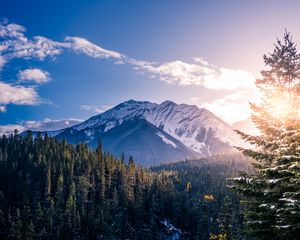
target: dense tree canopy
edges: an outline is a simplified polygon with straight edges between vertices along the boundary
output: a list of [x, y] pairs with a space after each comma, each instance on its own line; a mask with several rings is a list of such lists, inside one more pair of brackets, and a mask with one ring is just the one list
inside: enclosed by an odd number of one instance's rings
[[135, 164], [133, 159], [116, 158], [109, 153], [103, 152], [100, 144], [96, 150], [89, 149], [85, 144], [72, 145], [47, 137], [37, 136], [33, 138], [30, 133], [26, 136], [18, 135], [0, 138], [0, 239], [150, 239], [168, 239], [173, 232], [162, 223], [168, 222], [180, 229], [181, 239], [208, 239], [210, 234], [226, 234], [234, 239], [240, 239], [242, 224], [238, 196], [225, 187], [225, 179], [230, 176], [236, 176], [239, 170], [245, 169], [244, 160], [240, 160], [240, 156], [228, 156], [226, 161], [223, 155], [213, 160], [205, 159], [194, 161], [190, 161], [163, 166], [150, 170], [145, 170]]

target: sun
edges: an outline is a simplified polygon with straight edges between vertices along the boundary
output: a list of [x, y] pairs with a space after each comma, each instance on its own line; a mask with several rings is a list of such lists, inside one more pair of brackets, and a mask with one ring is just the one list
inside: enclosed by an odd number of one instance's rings
[[280, 93], [274, 94], [269, 100], [268, 106], [269, 108], [270, 113], [275, 119], [282, 120], [294, 119], [299, 118], [299, 102], [294, 100], [296, 99], [290, 95], [290, 94], [282, 92]]

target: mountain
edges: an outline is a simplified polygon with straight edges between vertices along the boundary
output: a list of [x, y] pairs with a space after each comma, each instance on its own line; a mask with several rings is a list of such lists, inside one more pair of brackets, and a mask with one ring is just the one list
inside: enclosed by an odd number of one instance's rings
[[207, 110], [193, 105], [181, 104], [177, 104], [171, 101], [166, 101], [160, 104], [153, 103], [145, 101], [138, 101], [130, 100], [120, 104], [109, 110], [93, 117], [80, 124], [61, 130], [48, 132], [49, 135], [59, 139], [66, 139], [69, 143], [85, 142], [94, 147], [101, 141], [106, 149], [116, 154], [121, 154], [123, 151], [127, 156], [132, 155], [136, 161], [147, 166], [160, 163], [165, 163], [192, 157], [207, 156], [219, 153], [230, 152], [233, 150], [233, 146], [241, 146], [241, 141], [231, 126], [223, 121]]

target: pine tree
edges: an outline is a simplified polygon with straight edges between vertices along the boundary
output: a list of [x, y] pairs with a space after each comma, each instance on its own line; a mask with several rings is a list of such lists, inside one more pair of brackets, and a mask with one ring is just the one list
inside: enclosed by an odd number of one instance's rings
[[227, 197], [225, 197], [223, 201], [222, 207], [217, 220], [219, 225], [220, 231], [222, 234], [227, 236], [229, 238], [227, 239], [232, 239], [231, 229], [232, 229], [231, 223], [233, 222], [231, 221], [232, 213], [230, 207], [229, 198]]
[[32, 240], [36, 239], [35, 228], [31, 220], [30, 222], [25, 230], [25, 237], [24, 239], [28, 240]]
[[263, 95], [261, 105], [250, 104], [253, 111], [252, 119], [262, 134], [258, 136], [251, 136], [238, 131], [239, 134], [247, 141], [255, 146], [253, 149], [247, 149], [239, 148], [243, 153], [253, 159], [253, 165], [256, 169], [256, 172], [252, 174], [243, 174], [241, 177], [233, 179], [233, 188], [240, 192], [244, 196], [243, 201], [245, 209], [246, 229], [246, 233], [250, 239], [290, 239], [297, 239], [300, 234], [300, 115], [300, 56], [297, 52], [296, 45], [293, 41], [290, 33], [285, 32], [283, 41], [277, 40], [273, 53], [264, 56], [264, 61], [266, 65], [266, 69], [261, 72], [262, 77], [256, 81], [256, 85]]
[[15, 215], [12, 219], [11, 222], [10, 237], [13, 239], [19, 240], [23, 239], [22, 232], [22, 224], [21, 220], [20, 211], [18, 208], [15, 213]]

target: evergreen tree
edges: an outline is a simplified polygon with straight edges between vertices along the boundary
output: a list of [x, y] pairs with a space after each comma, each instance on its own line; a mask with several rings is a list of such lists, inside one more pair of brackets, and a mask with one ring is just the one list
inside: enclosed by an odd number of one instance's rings
[[22, 240], [23, 239], [22, 228], [22, 224], [21, 220], [20, 211], [19, 209], [16, 209], [15, 216], [10, 220], [11, 222], [11, 227], [9, 235], [12, 239], [18, 240]]
[[262, 77], [256, 81], [256, 85], [263, 95], [261, 105], [251, 104], [253, 112], [252, 119], [262, 134], [258, 136], [251, 136], [238, 131], [244, 139], [254, 145], [255, 147], [251, 149], [239, 149], [246, 155], [253, 159], [253, 165], [256, 169], [256, 172], [252, 174], [243, 174], [241, 177], [233, 179], [233, 187], [244, 196], [243, 201], [245, 209], [246, 229], [249, 239], [298, 239], [300, 234], [300, 115], [300, 56], [297, 52], [296, 45], [293, 41], [290, 33], [285, 32], [283, 41], [277, 40], [273, 53], [264, 56], [264, 60], [267, 68], [261, 72]]

